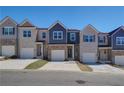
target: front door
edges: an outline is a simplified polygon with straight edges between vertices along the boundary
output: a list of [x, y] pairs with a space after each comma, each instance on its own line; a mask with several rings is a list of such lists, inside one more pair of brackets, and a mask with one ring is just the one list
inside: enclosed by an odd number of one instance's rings
[[41, 44], [37, 44], [37, 56], [41, 56]]
[[72, 58], [72, 47], [70, 47], [72, 46], [68, 47], [68, 58]]
[[108, 57], [107, 52], [107, 50], [101, 50], [100, 55], [100, 60], [105, 61], [109, 60], [108, 59], [107, 55]]

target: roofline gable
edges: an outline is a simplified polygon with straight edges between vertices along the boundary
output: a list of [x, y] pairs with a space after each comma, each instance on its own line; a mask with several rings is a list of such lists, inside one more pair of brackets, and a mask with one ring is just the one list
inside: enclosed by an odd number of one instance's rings
[[49, 28], [48, 26], [48, 30], [49, 30], [53, 27], [58, 23], [59, 24], [66, 29], [68, 28], [62, 23], [58, 20], [57, 21], [53, 23]]
[[28, 22], [33, 26], [35, 27], [30, 20], [26, 18], [26, 19], [23, 20], [19, 25], [19, 26], [23, 26], [24, 23]]
[[0, 25], [4, 23], [5, 21], [9, 19], [16, 25], [18, 25], [16, 21], [10, 17], [8, 16], [4, 17], [0, 22]]
[[115, 32], [110, 35], [111, 36], [112, 36], [117, 33], [120, 29], [123, 29], [124, 31], [124, 26], [120, 26], [120, 28], [115, 31]]
[[93, 26], [94, 25], [89, 24], [82, 29], [83, 32], [86, 27], [90, 27], [98, 33], [100, 32]]

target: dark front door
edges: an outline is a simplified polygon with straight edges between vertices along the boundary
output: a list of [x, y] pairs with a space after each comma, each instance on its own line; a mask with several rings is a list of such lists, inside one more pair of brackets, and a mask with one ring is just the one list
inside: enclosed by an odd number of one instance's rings
[[72, 47], [68, 47], [68, 58], [72, 58]]

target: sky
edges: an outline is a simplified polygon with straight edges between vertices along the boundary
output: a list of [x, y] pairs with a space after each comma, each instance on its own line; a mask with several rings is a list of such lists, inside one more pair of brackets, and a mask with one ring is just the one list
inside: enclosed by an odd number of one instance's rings
[[1, 5], [0, 10], [0, 19], [1, 21], [4, 17], [9, 16], [13, 18], [17, 23], [21, 23], [25, 18], [28, 18], [32, 23], [33, 24], [41, 28], [46, 28], [53, 24], [56, 20], [58, 20], [62, 22], [67, 28], [70, 28], [82, 30], [86, 25], [90, 24], [92, 25], [101, 32], [109, 32], [115, 29], [120, 26], [124, 25], [124, 7], [118, 6], [120, 7], [114, 6], [109, 7], [105, 6], [104, 7], [96, 6], [60, 6], [40, 6], [6, 6], [2, 7]]

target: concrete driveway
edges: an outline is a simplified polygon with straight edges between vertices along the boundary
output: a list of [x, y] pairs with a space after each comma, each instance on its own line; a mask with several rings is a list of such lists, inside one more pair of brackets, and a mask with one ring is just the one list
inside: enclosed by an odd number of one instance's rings
[[32, 63], [38, 60], [39, 59], [10, 59], [8, 60], [0, 61], [0, 69], [23, 69], [28, 65], [31, 63]]
[[116, 73], [124, 73], [124, 70], [114, 67], [108, 64], [91, 64], [87, 66], [91, 67], [93, 70], [93, 72], [103, 72]]
[[61, 62], [49, 62], [44, 66], [41, 68], [40, 69], [40, 70], [51, 71], [73, 71], [77, 72], [75, 71], [81, 72], [81, 71], [77, 65], [75, 61], [65, 61]]

